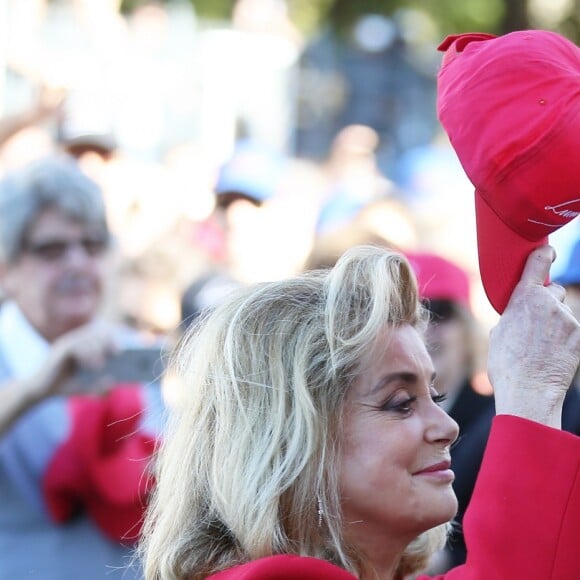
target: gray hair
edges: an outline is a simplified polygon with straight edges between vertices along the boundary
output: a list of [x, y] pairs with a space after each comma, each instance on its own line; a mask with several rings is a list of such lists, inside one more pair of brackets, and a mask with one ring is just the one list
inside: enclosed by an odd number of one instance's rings
[[[184, 393], [170, 420], [156, 465], [157, 484], [145, 522], [141, 550], [147, 580], [202, 579], [222, 569], [265, 556], [284, 553], [306, 555], [326, 559], [354, 573], [361, 573], [365, 563], [344, 539], [338, 480], [341, 424], [346, 394], [361, 373], [369, 352], [384, 329], [409, 324], [423, 332], [428, 316], [419, 302], [415, 278], [406, 259], [398, 253], [368, 245], [347, 251], [332, 270], [312, 271], [291, 279], [263, 284], [234, 291], [221, 304], [189, 328], [173, 362], [183, 383]], [[445, 524], [421, 534], [404, 552], [397, 578], [422, 568], [430, 555], [444, 544], [447, 528]], [[324, 512], [322, 526], [318, 521], [318, 507]]]
[[0, 182], [0, 260], [7, 262], [14, 262], [22, 251], [26, 232], [43, 211], [50, 208], [55, 208], [75, 220], [101, 227], [108, 234], [105, 205], [100, 187], [80, 169], [75, 160], [66, 156], [51, 156], [34, 161], [23, 168], [7, 173]]

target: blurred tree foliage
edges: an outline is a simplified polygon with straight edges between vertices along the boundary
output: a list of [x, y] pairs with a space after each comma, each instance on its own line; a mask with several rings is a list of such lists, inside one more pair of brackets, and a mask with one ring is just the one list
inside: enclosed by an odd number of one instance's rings
[[[369, 13], [395, 16], [402, 10], [409, 9], [422, 12], [432, 20], [439, 36], [454, 33], [477, 31], [501, 34], [515, 30], [529, 28], [544, 28], [559, 31], [578, 43], [580, 39], [580, 3], [576, 0], [286, 0], [292, 20], [307, 35], [327, 24], [340, 33], [347, 32], [358, 17]], [[235, 0], [189, 0], [200, 17], [228, 19]]]
[[[558, 31], [577, 43], [580, 41], [580, 2], [576, 0], [286, 0], [292, 20], [304, 34], [308, 35], [325, 25], [329, 25], [340, 34], [346, 33], [360, 16], [371, 13], [395, 17], [402, 11], [409, 10], [421, 13], [432, 21], [434, 30], [439, 37], [454, 33], [478, 31], [500, 34], [527, 28], [543, 28]], [[235, 0], [188, 0], [194, 7], [197, 15], [202, 18], [225, 20], [229, 19]], [[122, 12], [130, 12], [136, 7], [153, 0], [122, 0]], [[176, 0], [161, 0], [166, 3]]]

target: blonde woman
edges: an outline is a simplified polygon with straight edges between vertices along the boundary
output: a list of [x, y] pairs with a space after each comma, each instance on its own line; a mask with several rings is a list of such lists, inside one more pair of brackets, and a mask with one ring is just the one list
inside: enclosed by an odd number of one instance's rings
[[[395, 580], [420, 571], [432, 553], [443, 545], [457, 506], [448, 451], [458, 435], [457, 424], [437, 405], [444, 395], [433, 388], [434, 368], [422, 338], [427, 316], [418, 298], [416, 280], [405, 257], [388, 250], [365, 246], [348, 250], [331, 270], [311, 272], [296, 278], [239, 290], [190, 330], [175, 361], [186, 385], [182, 403], [174, 416], [159, 456], [155, 497], [146, 520], [141, 548], [147, 579], [275, 579], [310, 578]], [[547, 245], [532, 254], [520, 283], [491, 340], [489, 374], [496, 391], [497, 412], [479, 482], [465, 525], [469, 554], [467, 564], [448, 573], [444, 578], [580, 578], [580, 558], [576, 548], [580, 525], [580, 484], [575, 480], [580, 463], [580, 439], [558, 430], [561, 402], [579, 361], [580, 328], [563, 302], [564, 290], [556, 285], [543, 286], [554, 252]]]

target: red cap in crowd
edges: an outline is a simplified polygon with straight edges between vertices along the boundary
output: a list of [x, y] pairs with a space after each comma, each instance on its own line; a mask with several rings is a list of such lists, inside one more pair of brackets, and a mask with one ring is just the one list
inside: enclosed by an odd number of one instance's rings
[[447, 300], [460, 305], [470, 311], [470, 281], [466, 272], [456, 264], [436, 254], [415, 252], [405, 254], [408, 259], [417, 278], [420, 298], [430, 300]]
[[492, 305], [500, 314], [504, 310], [515, 286], [519, 280], [527, 257], [533, 249], [548, 242], [548, 236], [580, 214], [580, 162], [574, 159], [580, 150], [580, 48], [562, 36], [549, 31], [529, 30], [514, 32], [500, 37], [484, 34], [466, 34], [448, 37], [439, 48], [446, 52], [438, 77], [437, 112], [463, 167], [474, 186], [479, 262], [482, 283]]

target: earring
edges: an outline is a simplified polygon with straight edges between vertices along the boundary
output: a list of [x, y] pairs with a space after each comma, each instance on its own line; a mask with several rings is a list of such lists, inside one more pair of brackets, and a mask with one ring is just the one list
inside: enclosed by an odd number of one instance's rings
[[318, 527], [321, 527], [322, 525], [323, 516], [324, 512], [322, 508], [322, 504], [319, 496], [317, 496], [317, 505], [318, 523]]

